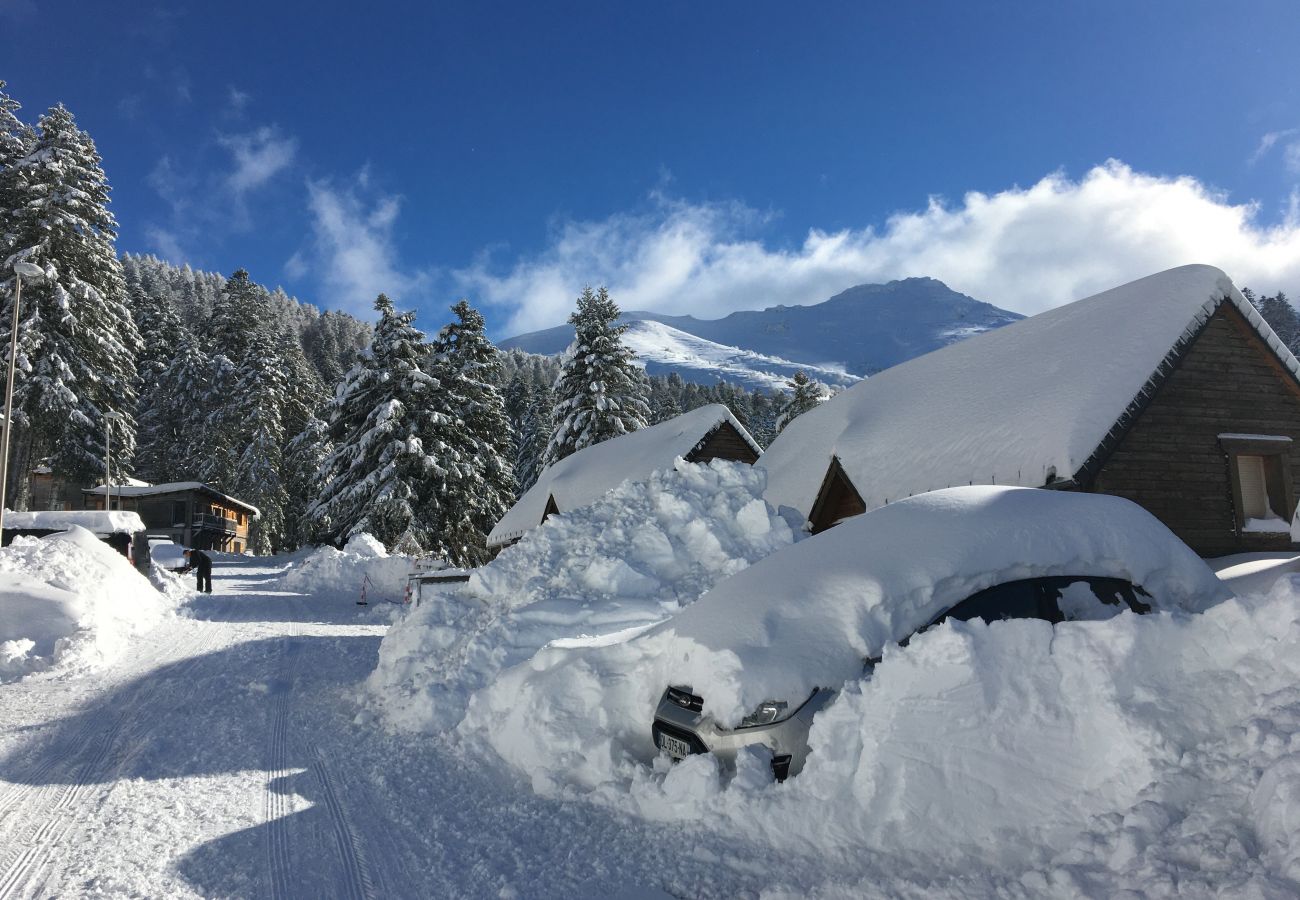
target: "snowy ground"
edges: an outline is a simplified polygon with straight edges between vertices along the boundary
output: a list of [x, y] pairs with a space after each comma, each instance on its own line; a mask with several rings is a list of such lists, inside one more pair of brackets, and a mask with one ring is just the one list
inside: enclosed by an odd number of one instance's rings
[[[536, 799], [527, 785], [490, 763], [434, 738], [392, 738], [358, 719], [357, 686], [373, 670], [388, 611], [356, 607], [353, 595], [313, 596], [268, 589], [283, 569], [248, 557], [219, 560], [213, 596], [196, 598], [183, 615], [152, 630], [113, 668], [91, 677], [37, 677], [0, 687], [0, 898], [46, 896], [168, 896], [379, 897], [383, 896], [580, 897], [732, 896], [756, 893], [766, 882], [763, 849], [723, 846], [693, 837], [691, 829], [653, 825], [584, 804]], [[788, 873], [817, 882], [827, 873], [813, 861]]]
[[[232, 557], [218, 561], [214, 596], [199, 598], [135, 642], [131, 651], [98, 675], [42, 675], [0, 686], [0, 898], [43, 896], [249, 896], [304, 897], [459, 896], [503, 898], [841, 896], [967, 897], [1114, 896], [1126, 889], [1187, 896], [1293, 896], [1297, 847], [1260, 845], [1256, 829], [1268, 815], [1290, 815], [1295, 779], [1285, 773], [1296, 752], [1297, 694], [1290, 688], [1272, 695], [1267, 712], [1243, 710], [1253, 727], [1226, 732], [1221, 743], [1187, 750], [1207, 763], [1189, 768], [1217, 775], [1196, 786], [1172, 778], [1158, 800], [1082, 826], [1076, 839], [1029, 862], [944, 866], [927, 853], [835, 852], [808, 846], [794, 834], [785, 851], [703, 818], [658, 824], [571, 792], [544, 799], [493, 756], [439, 735], [392, 736], [375, 727], [359, 703], [359, 686], [373, 668], [392, 607], [359, 608], [352, 594], [303, 594], [276, 589], [285, 563]], [[1268, 767], [1276, 775], [1266, 792], [1259, 776]], [[1294, 618], [1300, 603], [1276, 604]]]

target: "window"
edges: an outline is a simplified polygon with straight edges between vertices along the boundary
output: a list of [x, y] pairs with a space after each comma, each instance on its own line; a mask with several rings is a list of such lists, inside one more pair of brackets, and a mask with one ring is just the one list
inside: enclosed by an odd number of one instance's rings
[[949, 618], [965, 621], [978, 618], [988, 623], [1005, 619], [1040, 619], [1051, 622], [1109, 619], [1127, 609], [1139, 613], [1149, 612], [1151, 607], [1139, 598], [1149, 596], [1141, 589], [1122, 579], [1084, 576], [1066, 576], [1023, 580], [1004, 583], [979, 592], [959, 603], [937, 618], [933, 624]]
[[1236, 434], [1221, 434], [1218, 439], [1227, 457], [1237, 529], [1242, 533], [1289, 533], [1290, 519], [1295, 509], [1289, 463], [1290, 437], [1280, 436]]
[[187, 504], [183, 501], [174, 501], [172, 504], [172, 517], [173, 527], [182, 527], [186, 525]]

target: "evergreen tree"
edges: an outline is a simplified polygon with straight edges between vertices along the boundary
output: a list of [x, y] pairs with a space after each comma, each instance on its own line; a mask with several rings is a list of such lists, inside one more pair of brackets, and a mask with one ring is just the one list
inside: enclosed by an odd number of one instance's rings
[[207, 411], [212, 397], [213, 361], [199, 348], [195, 339], [186, 333], [182, 337], [174, 358], [147, 390], [141, 405], [140, 438], [137, 466], [140, 475], [152, 483], [197, 480], [206, 465]]
[[433, 346], [435, 364], [432, 368], [441, 388], [438, 396], [449, 424], [439, 448], [441, 467], [438, 492], [442, 513], [438, 550], [446, 559], [460, 565], [479, 565], [491, 558], [486, 548], [486, 536], [513, 503], [516, 485], [513, 472], [511, 429], [502, 394], [496, 386], [502, 376], [499, 350], [486, 338], [484, 318], [463, 299], [451, 308], [458, 319], [443, 328]]
[[274, 335], [261, 331], [250, 335], [245, 355], [234, 375], [235, 391], [230, 405], [233, 421], [239, 424], [240, 432], [237, 444], [242, 450], [234, 466], [231, 492], [258, 507], [260, 514], [253, 522], [249, 534], [249, 549], [258, 554], [269, 554], [286, 543], [284, 511], [287, 495], [281, 476], [283, 446], [286, 442], [282, 417], [288, 398], [288, 377]]
[[618, 324], [620, 311], [603, 286], [595, 293], [588, 286], [578, 299], [577, 308], [568, 320], [575, 328], [575, 342], [568, 350], [555, 390], [555, 427], [545, 454], [545, 465], [549, 466], [579, 450], [645, 426], [649, 417], [648, 388], [644, 374], [633, 362], [633, 353], [620, 341], [627, 325]]
[[[106, 424], [111, 430], [115, 456], [114, 472], [126, 472], [135, 449], [135, 359], [142, 343], [126, 304], [122, 266], [115, 253], [116, 222], [108, 209], [110, 188], [92, 139], [77, 127], [71, 114], [60, 104], [41, 117], [35, 146], [15, 166], [19, 176], [6, 187], [17, 192], [8, 228], [6, 271], [17, 258], [32, 262], [45, 269], [45, 280], [24, 285], [20, 373], [15, 391], [16, 471], [24, 474], [33, 458], [48, 455], [57, 474], [85, 482], [104, 471], [103, 449]], [[0, 313], [4, 331], [0, 338], [7, 345], [10, 311]], [[27, 478], [21, 477], [19, 503], [25, 502]]]
[[369, 532], [390, 548], [417, 553], [436, 544], [441, 511], [434, 492], [441, 467], [431, 448], [436, 442], [432, 432], [446, 428], [445, 417], [433, 408], [438, 382], [422, 369], [430, 350], [412, 324], [414, 313], [396, 313], [390, 300], [381, 293], [375, 305], [381, 317], [368, 350], [339, 387], [330, 410], [329, 434], [334, 447], [324, 465], [321, 493], [309, 510], [317, 539], [341, 543], [357, 533]]
[[553, 413], [553, 402], [550, 390], [543, 386], [532, 391], [519, 431], [515, 460], [515, 476], [517, 484], [517, 497], [521, 495], [535, 484], [543, 468], [542, 463], [552, 429]]
[[782, 408], [776, 423], [776, 430], [778, 434], [794, 419], [819, 405], [825, 399], [821, 385], [808, 377], [806, 373], [801, 370], [796, 372], [790, 382], [791, 396]]
[[325, 422], [313, 415], [306, 422], [302, 430], [288, 442], [283, 455], [283, 482], [286, 490], [285, 511], [285, 534], [286, 546], [291, 549], [310, 543], [314, 539], [308, 513], [312, 500], [322, 495], [322, 474], [333, 447], [329, 439], [329, 430]]
[[1284, 294], [1280, 290], [1275, 296], [1263, 296], [1254, 301], [1262, 316], [1270, 326], [1284, 345], [1294, 352], [1300, 347], [1300, 316]]

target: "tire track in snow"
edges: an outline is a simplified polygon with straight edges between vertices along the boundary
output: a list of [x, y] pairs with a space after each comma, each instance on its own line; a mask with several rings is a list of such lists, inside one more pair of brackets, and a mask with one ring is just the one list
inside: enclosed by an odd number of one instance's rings
[[[206, 634], [196, 634], [182, 643], [184, 649], [175, 657], [181, 661], [167, 679], [153, 678], [134, 691], [128, 704], [112, 717], [106, 712], [92, 717], [70, 742], [70, 749], [36, 770], [43, 776], [49, 775], [57, 765], [75, 756], [82, 738], [96, 732], [101, 732], [88, 759], [81, 764], [71, 782], [65, 785], [40, 785], [38, 795], [42, 802], [58, 797], [45, 812], [45, 819], [25, 844], [14, 843], [6, 859], [0, 861], [4, 873], [0, 878], [0, 900], [15, 896], [24, 887], [38, 880], [62, 840], [81, 819], [77, 810], [86, 796], [98, 785], [101, 800], [112, 791], [124, 766], [135, 755], [129, 751], [139, 742], [133, 741], [117, 746], [125, 728], [128, 737], [141, 737], [154, 726], [153, 718], [138, 714], [151, 703], [165, 683], [178, 683], [185, 687], [184, 696], [190, 696], [198, 685], [188, 677], [217, 639], [216, 631], [208, 629]], [[13, 807], [17, 811], [26, 812], [28, 822], [46, 802]], [[11, 804], [24, 795], [20, 792]]]

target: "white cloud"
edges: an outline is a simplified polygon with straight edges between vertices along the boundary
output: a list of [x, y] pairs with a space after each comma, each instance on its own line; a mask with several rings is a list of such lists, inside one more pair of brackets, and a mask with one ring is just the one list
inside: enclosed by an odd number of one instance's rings
[[251, 99], [251, 95], [247, 92], [241, 90], [233, 86], [228, 86], [228, 105], [231, 112], [235, 114], [242, 113]]
[[146, 238], [151, 248], [163, 258], [172, 263], [179, 265], [188, 262], [189, 258], [181, 244], [180, 239], [175, 233], [159, 226], [151, 225], [146, 227]]
[[958, 291], [1028, 315], [1163, 269], [1194, 262], [1219, 265], [1239, 284], [1265, 291], [1300, 288], [1300, 222], [1293, 216], [1275, 227], [1260, 224], [1258, 203], [1236, 204], [1192, 178], [1147, 175], [1113, 159], [1074, 181], [1057, 172], [1026, 188], [1015, 187], [995, 194], [969, 193], [956, 205], [932, 197], [925, 209], [892, 215], [883, 227], [810, 232], [798, 247], [771, 247], [752, 235], [764, 217], [735, 204], [691, 204], [656, 198], [651, 213], [621, 214], [597, 222], [568, 222], [557, 228], [549, 249], [499, 272], [486, 259], [455, 274], [461, 288], [480, 301], [507, 311], [509, 334], [560, 324], [584, 284], [607, 284], [621, 307], [713, 318], [741, 309], [818, 302], [854, 284], [923, 275], [939, 278]]
[[427, 281], [426, 274], [405, 272], [399, 266], [392, 231], [400, 209], [401, 198], [397, 196], [365, 197], [364, 191], [369, 181], [368, 172], [364, 169], [351, 185], [340, 186], [330, 181], [307, 181], [308, 203], [312, 221], [313, 242], [309, 252], [301, 250], [286, 262], [286, 272], [297, 278], [313, 270], [324, 292], [325, 305], [369, 317], [375, 297], [381, 292], [389, 294], [398, 306], [413, 305], [412, 297]]
[[226, 179], [227, 184], [239, 197], [267, 183], [271, 178], [291, 165], [297, 152], [297, 142], [295, 138], [282, 136], [273, 126], [263, 126], [251, 132], [239, 134], [219, 135], [218, 142], [232, 153], [234, 167]]

